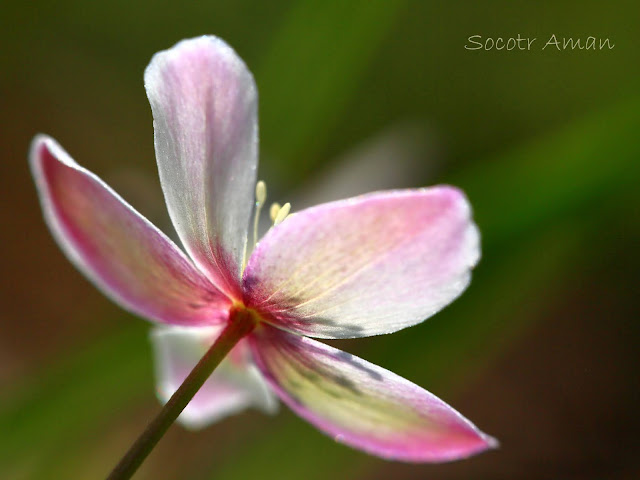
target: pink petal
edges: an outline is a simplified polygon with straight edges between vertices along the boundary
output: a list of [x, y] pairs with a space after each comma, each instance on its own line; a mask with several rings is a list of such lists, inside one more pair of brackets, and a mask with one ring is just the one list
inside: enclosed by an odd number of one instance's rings
[[266, 326], [253, 334], [250, 340], [257, 365], [278, 395], [292, 410], [337, 441], [380, 457], [411, 462], [439, 462], [463, 458], [497, 446], [496, 441], [478, 430], [475, 426], [447, 404], [422, 388], [384, 369], [344, 352], [305, 337], [301, 337]]
[[171, 324], [205, 325], [225, 321], [230, 301], [221, 293], [191, 264], [185, 256], [168, 238], [130, 206], [94, 174], [81, 167], [51, 138], [39, 135], [33, 141], [30, 156], [31, 167], [35, 178], [46, 220], [54, 236], [69, 259], [103, 292], [126, 309], [150, 319]]
[[261, 312], [267, 321], [287, 330], [306, 335], [323, 338], [359, 337], [392, 332], [420, 322], [437, 312], [461, 294], [470, 281], [470, 271], [479, 258], [479, 234], [470, 217], [470, 207], [464, 195], [453, 187], [442, 186], [425, 189], [377, 193], [326, 204], [297, 213], [269, 231], [255, 249], [244, 272], [245, 300], [247, 305]]
[[155, 54], [145, 72], [145, 85], [154, 117], [155, 145], [161, 183], [170, 214], [178, 234], [188, 252], [197, 264], [219, 288], [233, 295], [239, 294], [239, 280], [249, 221], [253, 205], [257, 163], [257, 94], [253, 78], [244, 63], [228, 45], [216, 37], [201, 37], [196, 39], [181, 41], [171, 49]]
[[[201, 428], [222, 418], [253, 406], [268, 413], [276, 413], [278, 406], [277, 400], [251, 359], [251, 353], [245, 339], [241, 340], [216, 369], [183, 411], [179, 418], [184, 425], [193, 428]], [[183, 327], [163, 327], [153, 330], [152, 337], [156, 360], [156, 371], [159, 398], [165, 403], [177, 389], [222, 331], [222, 327], [187, 328]]]

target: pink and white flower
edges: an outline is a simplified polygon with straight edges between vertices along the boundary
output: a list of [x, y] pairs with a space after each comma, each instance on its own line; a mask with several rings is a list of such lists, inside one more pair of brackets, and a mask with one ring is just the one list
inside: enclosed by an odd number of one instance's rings
[[313, 339], [342, 339], [390, 333], [421, 322], [458, 297], [470, 282], [470, 271], [479, 258], [479, 236], [464, 194], [449, 186], [375, 193], [305, 209], [272, 227], [246, 259], [248, 229], [254, 205], [258, 148], [256, 87], [251, 73], [232, 49], [220, 39], [208, 36], [184, 41], [154, 56], [145, 73], [145, 85], [153, 113], [158, 170], [169, 213], [187, 255], [94, 174], [78, 165], [53, 139], [42, 135], [34, 138], [30, 159], [47, 223], [67, 256], [97, 287], [125, 309], [159, 324], [152, 336], [156, 349], [160, 395], [166, 402], [236, 312], [250, 313], [258, 325], [236, 346], [179, 417], [187, 425], [200, 426], [250, 406], [272, 413], [277, 407], [276, 396], [300, 416], [340, 442], [381, 457], [412, 462], [436, 462], [462, 458], [495, 446], [496, 442], [436, 396], [382, 368]]

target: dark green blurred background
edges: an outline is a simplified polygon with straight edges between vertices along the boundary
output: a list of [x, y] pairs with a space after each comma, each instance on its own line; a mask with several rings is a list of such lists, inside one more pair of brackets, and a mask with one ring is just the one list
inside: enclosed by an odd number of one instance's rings
[[[92, 287], [63, 257], [44, 225], [25, 157], [29, 143], [37, 131], [54, 135], [78, 162], [94, 171], [167, 232], [169, 227], [155, 168], [151, 116], [141, 77], [152, 54], [184, 38], [212, 32], [230, 42], [254, 72], [260, 92], [261, 176], [270, 187], [271, 200], [295, 202], [292, 208], [375, 189], [454, 183], [470, 196], [483, 237], [483, 259], [467, 292], [450, 307], [423, 324], [392, 335], [334, 344], [402, 375], [442, 397], [503, 443], [500, 449], [463, 462], [435, 466], [388, 463], [338, 445], [283, 408], [276, 418], [249, 411], [194, 434], [174, 426], [135, 478], [226, 479], [631, 479], [640, 476], [637, 292], [640, 236], [638, 175], [640, 168], [640, 11], [635, 1], [489, 2], [368, 1], [131, 1], [4, 2], [0, 16], [0, 192], [1, 198], [0, 479], [102, 479], [160, 406], [155, 401], [147, 323], [121, 311]], [[469, 51], [464, 48], [470, 35], [512, 37], [538, 37], [531, 51]], [[541, 48], [551, 35], [609, 38], [616, 48], [602, 51], [562, 51]]]

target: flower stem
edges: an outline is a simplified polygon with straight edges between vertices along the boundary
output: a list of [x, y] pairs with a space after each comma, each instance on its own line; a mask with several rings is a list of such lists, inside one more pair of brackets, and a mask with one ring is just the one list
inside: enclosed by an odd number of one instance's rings
[[232, 309], [229, 323], [218, 338], [194, 368], [179, 388], [171, 397], [159, 414], [147, 427], [108, 476], [107, 480], [129, 480], [196, 393], [223, 359], [238, 342], [253, 330], [256, 324], [250, 313], [245, 310]]

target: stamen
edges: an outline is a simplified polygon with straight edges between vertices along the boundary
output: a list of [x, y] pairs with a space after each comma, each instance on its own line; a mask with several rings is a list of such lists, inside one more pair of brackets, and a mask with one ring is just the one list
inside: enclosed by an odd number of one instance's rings
[[[249, 242], [246, 243], [243, 254], [242, 267], [244, 271], [248, 260], [248, 253], [254, 249], [258, 240], [258, 233], [259, 217], [267, 197], [266, 185], [264, 181], [257, 181], [255, 189], [255, 210], [253, 222], [253, 240], [250, 250], [249, 247]], [[269, 214], [274, 226], [279, 224], [286, 219], [289, 214], [291, 208], [291, 204], [287, 203], [282, 206], [276, 202], [270, 206]]]
[[289, 214], [291, 207], [291, 203], [287, 202], [279, 209], [276, 216], [274, 220], [274, 226], [278, 225], [279, 224], [283, 221], [284, 221], [288, 214]]
[[[266, 185], [264, 181], [257, 181], [255, 189], [255, 196], [256, 200], [255, 205], [255, 209], [253, 227], [253, 242], [251, 248], [252, 251], [257, 242], [259, 217], [263, 204], [264, 205], [267, 196]], [[243, 269], [246, 266], [247, 258], [248, 241], [245, 245], [243, 256], [243, 263], [242, 261]]]
[[280, 204], [276, 202], [275, 202], [271, 205], [270, 210], [270, 218], [272, 222], [274, 222], [280, 209], [282, 208]]
[[259, 217], [262, 207], [266, 200], [267, 193], [266, 189], [266, 185], [264, 181], [258, 181], [256, 185], [256, 205], [254, 218], [253, 233], [253, 248], [257, 244], [258, 234], [258, 229]]

